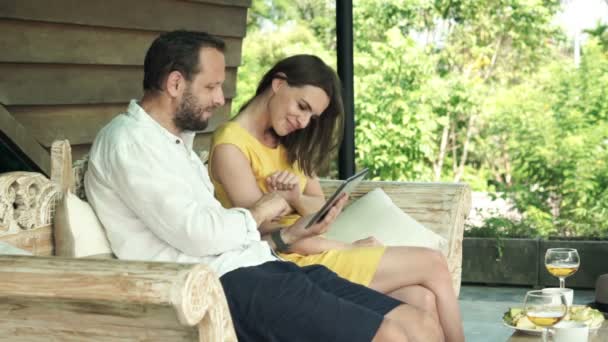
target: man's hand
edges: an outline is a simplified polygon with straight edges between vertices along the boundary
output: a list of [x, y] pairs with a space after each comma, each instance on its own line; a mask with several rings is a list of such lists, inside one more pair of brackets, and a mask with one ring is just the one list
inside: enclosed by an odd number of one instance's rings
[[321, 221], [307, 228], [306, 225], [308, 221], [308, 217], [302, 217], [291, 226], [286, 228], [281, 231], [281, 236], [288, 245], [305, 238], [322, 234], [328, 231], [331, 225], [342, 210], [348, 199], [348, 195], [344, 194], [341, 197], [327, 213]]
[[286, 199], [292, 208], [295, 207], [296, 203], [299, 201], [301, 194], [300, 184], [298, 176], [294, 174], [287, 171], [278, 171], [266, 178], [266, 182], [269, 192], [276, 192]]
[[264, 222], [271, 221], [279, 217], [284, 215], [290, 211], [290, 207], [284, 198], [275, 192], [271, 192], [263, 195], [253, 206], [250, 211], [258, 226]]
[[373, 236], [368, 237], [363, 239], [357, 240], [352, 243], [353, 247], [372, 247], [383, 246], [383, 244]]

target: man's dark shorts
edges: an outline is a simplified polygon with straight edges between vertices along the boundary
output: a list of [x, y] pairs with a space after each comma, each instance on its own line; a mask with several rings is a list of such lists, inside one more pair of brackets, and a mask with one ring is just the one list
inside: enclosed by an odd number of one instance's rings
[[220, 279], [225, 291], [235, 328], [240, 342], [261, 341], [267, 342], [284, 341], [296, 342], [300, 341], [341, 342], [371, 341], [380, 326], [384, 315], [402, 303], [390, 297], [361, 285], [349, 282], [323, 266], [317, 265], [302, 267], [290, 262], [276, 261], [253, 267], [240, 268], [224, 275]]

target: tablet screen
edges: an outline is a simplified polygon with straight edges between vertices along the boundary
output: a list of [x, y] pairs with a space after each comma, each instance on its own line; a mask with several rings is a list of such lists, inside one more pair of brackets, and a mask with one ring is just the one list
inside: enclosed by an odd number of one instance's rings
[[316, 213], [312, 216], [306, 225], [306, 229], [307, 228], [320, 221], [324, 218], [327, 213], [332, 207], [342, 194], [350, 194], [356, 187], [364, 178], [368, 172], [367, 167], [359, 172], [354, 175], [350, 177], [341, 184], [330, 198], [326, 202], [322, 208]]

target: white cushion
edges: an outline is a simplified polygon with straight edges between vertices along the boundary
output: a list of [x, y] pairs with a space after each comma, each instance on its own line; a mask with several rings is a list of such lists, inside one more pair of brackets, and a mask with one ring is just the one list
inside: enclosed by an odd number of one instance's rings
[[89, 204], [70, 192], [64, 195], [62, 200], [56, 209], [54, 228], [55, 252], [56, 256], [73, 257], [77, 258], [103, 255], [111, 258], [112, 252], [103, 227]]
[[5, 242], [0, 241], [0, 255], [32, 255], [32, 253], [26, 250], [21, 249]]
[[365, 195], [347, 207], [338, 217], [330, 229], [325, 235], [328, 238], [348, 243], [371, 236], [373, 236], [387, 246], [415, 246], [432, 248], [443, 252], [447, 257], [448, 245], [446, 239], [425, 227], [407, 214], [394, 204], [388, 195], [381, 188], [376, 188]]

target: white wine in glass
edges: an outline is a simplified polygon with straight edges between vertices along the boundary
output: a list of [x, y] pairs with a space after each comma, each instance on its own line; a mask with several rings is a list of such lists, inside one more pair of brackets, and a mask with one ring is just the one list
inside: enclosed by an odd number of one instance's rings
[[567, 303], [564, 293], [560, 292], [544, 292], [541, 290], [535, 290], [533, 291], [528, 291], [524, 301], [524, 311], [528, 319], [534, 324], [542, 329], [542, 336], [543, 342], [547, 342], [547, 330], [559, 322], [566, 316], [567, 310]]
[[556, 277], [558, 277], [560, 282], [560, 288], [565, 288], [565, 278], [574, 274], [578, 269], [580, 265], [580, 258], [576, 249], [566, 248], [551, 248], [546, 251], [545, 258], [545, 265], [549, 273]]

